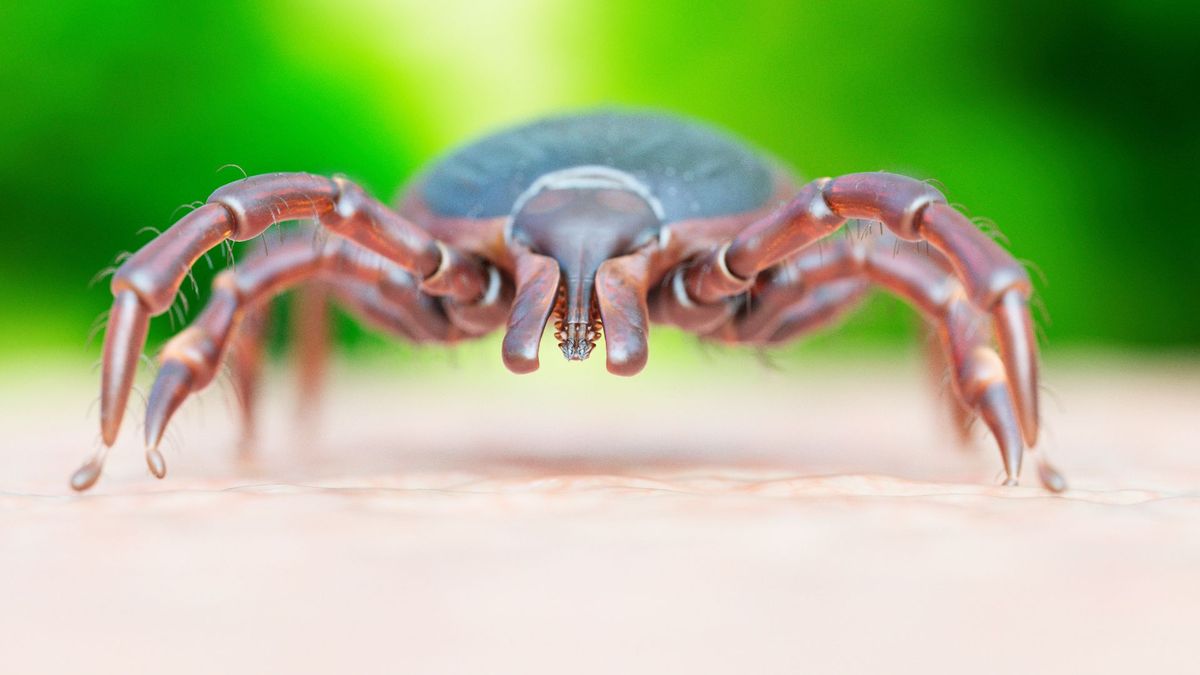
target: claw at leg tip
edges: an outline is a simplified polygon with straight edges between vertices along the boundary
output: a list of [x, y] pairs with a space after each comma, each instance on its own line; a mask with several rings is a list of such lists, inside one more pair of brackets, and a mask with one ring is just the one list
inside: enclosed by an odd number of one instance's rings
[[161, 479], [165, 477], [166, 473], [165, 461], [161, 453], [155, 448], [151, 447], [146, 449], [146, 459], [149, 469], [156, 478]]
[[[145, 419], [145, 443], [149, 460], [149, 450], [157, 448], [168, 422], [183, 401], [191, 391], [192, 374], [186, 365], [180, 362], [168, 360], [163, 363], [156, 380], [152, 388]], [[152, 464], [151, 469], [156, 469]]]
[[84, 464], [72, 474], [70, 481], [70, 487], [74, 490], [80, 492], [87, 490], [95, 484], [100, 476], [102, 469], [102, 462], [97, 458], [93, 458]]

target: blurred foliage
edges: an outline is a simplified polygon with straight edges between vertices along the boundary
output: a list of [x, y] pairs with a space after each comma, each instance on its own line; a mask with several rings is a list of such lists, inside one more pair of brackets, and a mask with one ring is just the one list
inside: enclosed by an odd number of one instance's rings
[[[729, 128], [811, 176], [884, 168], [942, 181], [952, 201], [999, 224], [1019, 257], [1035, 261], [1050, 282], [1040, 289], [1053, 321], [1047, 328], [1052, 344], [1200, 345], [1200, 317], [1188, 308], [1200, 294], [1200, 231], [1175, 215], [1193, 216], [1200, 140], [1195, 101], [1200, 88], [1200, 4], [1177, 2], [900, 2], [885, 0], [718, 2], [616, 0], [410, 1], [167, 3], [142, 1], [36, 3], [17, 0], [0, 7], [0, 181], [5, 209], [0, 285], [6, 350], [79, 345], [93, 317], [108, 306], [106, 284], [86, 285], [120, 251], [136, 248], [180, 214], [175, 209], [240, 176], [233, 162], [251, 173], [292, 170], [350, 174], [379, 196], [389, 196], [427, 160], [475, 134], [547, 112], [604, 104], [649, 106], [702, 117]], [[894, 301], [884, 300], [850, 326], [853, 339], [889, 339], [913, 323]]]

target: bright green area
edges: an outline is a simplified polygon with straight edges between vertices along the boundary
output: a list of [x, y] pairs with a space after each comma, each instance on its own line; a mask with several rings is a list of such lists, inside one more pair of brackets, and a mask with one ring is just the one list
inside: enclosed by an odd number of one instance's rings
[[[93, 318], [108, 306], [105, 284], [87, 288], [91, 275], [148, 238], [139, 228], [169, 226], [178, 205], [205, 198], [213, 188], [240, 175], [231, 162], [252, 173], [285, 170], [345, 173], [386, 197], [435, 154], [479, 132], [544, 113], [601, 104], [651, 106], [707, 118], [768, 149], [809, 177], [883, 168], [941, 180], [951, 200], [999, 224], [1019, 257], [1035, 261], [1050, 282], [1040, 289], [1053, 321], [1046, 327], [1052, 344], [1194, 346], [1199, 343], [1200, 235], [1195, 220], [1200, 132], [1195, 103], [1200, 86], [1200, 4], [1156, 2], [933, 2], [910, 6], [891, 0], [736, 2], [573, 0], [397, 2], [374, 0], [170, 4], [127, 0], [123, 2], [5, 3], [0, 12], [0, 184], [4, 199], [0, 343], [9, 359], [32, 347], [78, 349]], [[910, 312], [881, 299], [842, 334], [850, 343], [889, 340], [912, 331]], [[691, 343], [668, 337], [667, 350]]]

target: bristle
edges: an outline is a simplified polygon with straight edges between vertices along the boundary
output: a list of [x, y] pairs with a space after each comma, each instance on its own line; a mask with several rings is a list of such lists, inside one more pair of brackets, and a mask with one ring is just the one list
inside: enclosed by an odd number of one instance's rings
[[585, 360], [590, 354], [594, 347], [598, 334], [592, 324], [572, 323], [566, 325], [562, 336], [558, 341], [566, 360], [579, 361]]

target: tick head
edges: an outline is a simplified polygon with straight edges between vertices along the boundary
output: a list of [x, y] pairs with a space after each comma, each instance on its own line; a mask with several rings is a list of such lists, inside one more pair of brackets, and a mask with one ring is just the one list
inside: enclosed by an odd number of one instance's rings
[[558, 294], [553, 312], [557, 340], [566, 359], [580, 362], [589, 356], [602, 330], [602, 322], [595, 296], [595, 276], [601, 264], [611, 258], [624, 255], [657, 238], [662, 225], [661, 208], [643, 185], [630, 175], [605, 167], [584, 166], [548, 174], [537, 181], [517, 202], [506, 235], [508, 239], [556, 261], [560, 271]]

